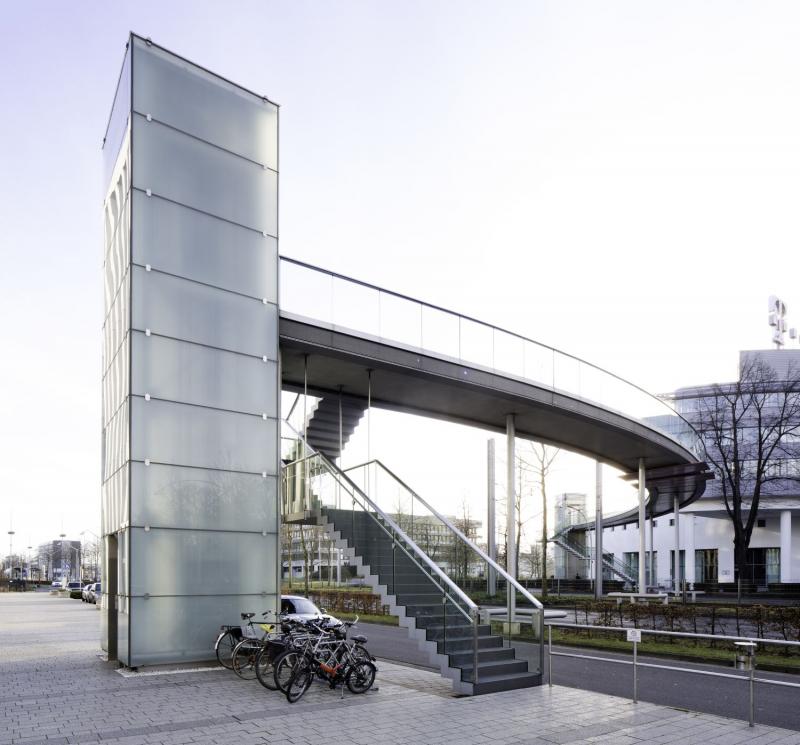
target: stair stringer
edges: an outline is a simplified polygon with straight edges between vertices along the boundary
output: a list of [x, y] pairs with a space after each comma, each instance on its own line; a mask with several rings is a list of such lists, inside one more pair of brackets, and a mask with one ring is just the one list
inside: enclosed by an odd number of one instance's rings
[[382, 604], [388, 606], [390, 614], [398, 617], [399, 625], [407, 629], [409, 638], [416, 641], [419, 649], [426, 653], [432, 666], [438, 668], [442, 677], [451, 680], [454, 693], [461, 695], [473, 695], [473, 683], [461, 680], [461, 668], [451, 667], [448, 654], [439, 653], [436, 641], [427, 639], [426, 629], [417, 627], [415, 617], [406, 614], [405, 606], [397, 605], [396, 596], [388, 593], [387, 585], [381, 583], [378, 575], [371, 573], [369, 565], [364, 563], [356, 551], [333, 525], [318, 511], [313, 517], [317, 525], [323, 529], [336, 548], [342, 550], [343, 554], [348, 557], [351, 566], [355, 566], [358, 572], [375, 593], [381, 597]]

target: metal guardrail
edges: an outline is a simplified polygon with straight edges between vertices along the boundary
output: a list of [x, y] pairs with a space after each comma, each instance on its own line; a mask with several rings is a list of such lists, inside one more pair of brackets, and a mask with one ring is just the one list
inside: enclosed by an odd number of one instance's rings
[[[658, 669], [746, 681], [749, 686], [749, 726], [754, 727], [755, 683], [760, 683], [800, 689], [800, 683], [755, 677], [756, 663], [755, 647], [759, 644], [784, 646], [800, 649], [800, 642], [758, 638], [729, 636], [684, 632], [673, 632], [661, 630], [635, 629], [630, 628], [559, 623], [547, 623], [548, 682], [551, 688], [553, 684], [552, 673], [552, 657], [564, 657], [591, 660], [633, 666], [633, 702], [638, 704], [638, 668]], [[638, 662], [638, 645], [643, 634], [684, 638], [700, 638], [718, 641], [729, 641], [739, 645], [743, 652], [741, 656], [748, 661], [747, 675], [742, 675], [669, 665]], [[552, 627], [614, 632], [618, 633], [625, 632], [632, 643], [632, 660], [564, 652], [554, 652], [552, 646]]]

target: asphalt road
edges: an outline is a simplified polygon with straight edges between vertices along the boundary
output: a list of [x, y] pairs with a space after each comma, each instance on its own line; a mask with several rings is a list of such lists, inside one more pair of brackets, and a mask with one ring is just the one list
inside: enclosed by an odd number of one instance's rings
[[[733, 680], [671, 670], [638, 668], [638, 687], [640, 700], [682, 709], [747, 720], [749, 700], [747, 680]], [[607, 662], [554, 656], [552, 662], [554, 684], [631, 698], [633, 687], [631, 666]], [[755, 687], [755, 723], [772, 725], [800, 731], [800, 689], [757, 683]], [[424, 667], [430, 667], [427, 657], [417, 649], [416, 643], [408, 639], [406, 630], [398, 627], [359, 623], [358, 630], [368, 636], [368, 648], [376, 657]], [[639, 656], [640, 662], [727, 673], [735, 673], [732, 667], [698, 665], [686, 662]], [[616, 653], [554, 646], [554, 652], [589, 655], [623, 660], [631, 658]], [[800, 676], [757, 671], [756, 677], [789, 682], [800, 683]], [[534, 656], [536, 647], [523, 643], [518, 645], [518, 656]], [[545, 682], [547, 682], [547, 657], [545, 652]]]

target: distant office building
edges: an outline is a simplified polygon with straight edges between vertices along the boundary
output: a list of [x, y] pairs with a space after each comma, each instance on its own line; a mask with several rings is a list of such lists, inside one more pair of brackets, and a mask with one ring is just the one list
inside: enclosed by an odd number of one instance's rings
[[38, 545], [35, 563], [38, 568], [39, 579], [54, 581], [60, 581], [65, 578], [77, 581], [81, 579], [80, 572], [82, 553], [82, 545], [80, 541], [74, 540], [62, 540], [58, 539]]
[[[748, 550], [743, 576], [758, 586], [780, 583], [800, 582], [800, 447], [800, 434], [786, 437], [767, 474], [771, 478], [763, 486], [756, 522]], [[679, 522], [680, 538], [679, 573], [686, 581], [700, 583], [732, 583], [736, 581], [733, 526], [725, 507], [722, 481], [718, 478], [708, 482], [703, 497], [681, 512]], [[674, 580], [675, 525], [673, 515], [664, 515], [653, 521], [653, 561], [655, 584], [666, 586]], [[638, 571], [639, 532], [636, 522], [604, 529], [603, 549], [629, 565], [635, 575]], [[702, 412], [708, 411], [708, 402], [714, 391], [711, 385], [680, 388], [671, 395], [677, 413], [699, 430]], [[768, 364], [775, 372], [778, 380], [785, 380], [790, 369], [800, 370], [800, 350], [740, 351], [740, 371], [748, 358]], [[767, 392], [766, 406], [779, 406], [782, 394], [779, 383]], [[744, 427], [755, 429], [754, 413], [747, 413]], [[686, 427], [683, 436], [688, 440], [696, 436]], [[648, 554], [650, 550], [649, 523], [648, 519]]]

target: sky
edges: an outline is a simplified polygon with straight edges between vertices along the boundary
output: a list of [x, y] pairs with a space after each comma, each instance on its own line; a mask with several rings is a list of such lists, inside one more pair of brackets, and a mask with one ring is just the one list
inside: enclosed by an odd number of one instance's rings
[[[0, 537], [14, 528], [18, 547], [99, 528], [102, 209], [101, 143], [129, 30], [134, 31], [281, 104], [280, 251], [285, 254], [497, 324], [596, 363], [654, 392], [734, 378], [739, 349], [768, 348], [767, 297], [777, 293], [788, 305], [790, 323], [800, 324], [797, 205], [800, 201], [800, 7], [794, 2], [349, 2], [41, 2], [4, 2], [0, 34], [0, 166], [0, 351]], [[448, 504], [485, 495], [485, 433], [375, 412], [372, 453], [395, 443], [386, 433], [408, 433], [416, 449], [396, 455], [420, 492], [447, 493]], [[566, 458], [553, 490], [591, 490], [593, 469]], [[629, 494], [612, 486], [609, 500], [621, 510]], [[441, 453], [450, 467], [426, 466]]]

